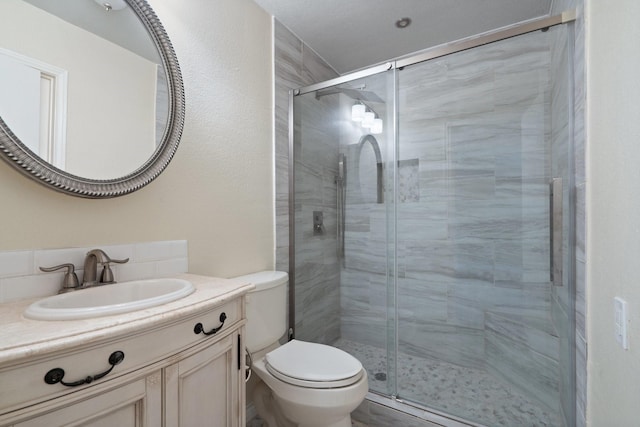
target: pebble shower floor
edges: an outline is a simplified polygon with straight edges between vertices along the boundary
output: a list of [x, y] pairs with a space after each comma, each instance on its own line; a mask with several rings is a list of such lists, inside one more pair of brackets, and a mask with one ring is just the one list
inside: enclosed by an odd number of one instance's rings
[[[542, 407], [519, 391], [481, 370], [467, 368], [444, 362], [407, 355], [400, 353], [399, 358], [398, 383], [403, 385], [404, 398], [430, 403], [440, 410], [474, 422], [490, 426], [520, 427], [563, 426], [557, 413], [553, 413]], [[339, 338], [333, 345], [346, 351], [359, 359], [368, 372], [371, 389], [383, 391], [386, 387], [386, 375], [380, 375], [386, 373], [386, 350]]]

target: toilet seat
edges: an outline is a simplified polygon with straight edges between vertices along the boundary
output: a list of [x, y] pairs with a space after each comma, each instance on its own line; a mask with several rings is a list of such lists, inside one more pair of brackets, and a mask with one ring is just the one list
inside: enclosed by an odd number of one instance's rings
[[361, 363], [351, 355], [339, 349], [326, 345], [293, 340], [286, 344], [266, 354], [264, 358], [267, 371], [280, 380], [293, 385], [310, 388], [333, 388], [344, 387], [354, 384], [364, 376], [364, 370]]
[[292, 385], [301, 387], [319, 389], [325, 389], [345, 387], [357, 383], [363, 376], [365, 372], [361, 371], [354, 376], [349, 378], [335, 381], [312, 381], [299, 379], [288, 376], [274, 369], [274, 368], [267, 364], [266, 368], [269, 373], [279, 380]]

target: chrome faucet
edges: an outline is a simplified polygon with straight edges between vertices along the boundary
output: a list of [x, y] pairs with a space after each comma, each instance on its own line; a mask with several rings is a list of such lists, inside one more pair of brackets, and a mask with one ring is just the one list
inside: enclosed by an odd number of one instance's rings
[[[125, 263], [129, 261], [129, 258], [122, 260], [111, 259], [102, 249], [93, 249], [86, 254], [84, 265], [84, 275], [82, 284], [82, 288], [94, 286], [101, 284], [106, 284], [115, 283], [113, 272], [110, 267], [110, 263]], [[98, 264], [103, 264], [103, 269], [99, 282], [97, 272]]]
[[62, 269], [66, 269], [62, 285], [58, 292], [59, 294], [81, 289], [81, 287], [77, 276], [74, 270], [75, 266], [71, 263], [64, 264], [52, 267], [39, 267], [41, 271], [46, 272], [51, 272]]

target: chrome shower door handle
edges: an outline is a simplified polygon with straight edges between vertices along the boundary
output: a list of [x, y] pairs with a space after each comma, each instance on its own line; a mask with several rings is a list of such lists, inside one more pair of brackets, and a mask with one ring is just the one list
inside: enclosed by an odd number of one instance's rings
[[550, 185], [550, 281], [556, 286], [563, 286], [563, 178], [552, 178]]
[[336, 177], [336, 194], [337, 198], [336, 202], [337, 212], [337, 253], [338, 259], [344, 263], [345, 247], [345, 213], [346, 195], [347, 175], [346, 164], [347, 160], [345, 154], [341, 153], [339, 156], [338, 167], [338, 174]]
[[377, 204], [384, 204], [384, 166], [382, 162], [378, 162], [376, 165], [377, 197]]

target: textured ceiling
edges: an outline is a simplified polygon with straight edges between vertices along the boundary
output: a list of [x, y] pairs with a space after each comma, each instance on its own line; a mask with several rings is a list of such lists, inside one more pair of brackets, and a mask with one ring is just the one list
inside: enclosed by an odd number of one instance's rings
[[[337, 71], [342, 74], [444, 43], [450, 42], [549, 14], [552, 0], [253, 0], [292, 31], [321, 56]], [[404, 17], [410, 17], [413, 23], [405, 29], [397, 29], [394, 22]]]

